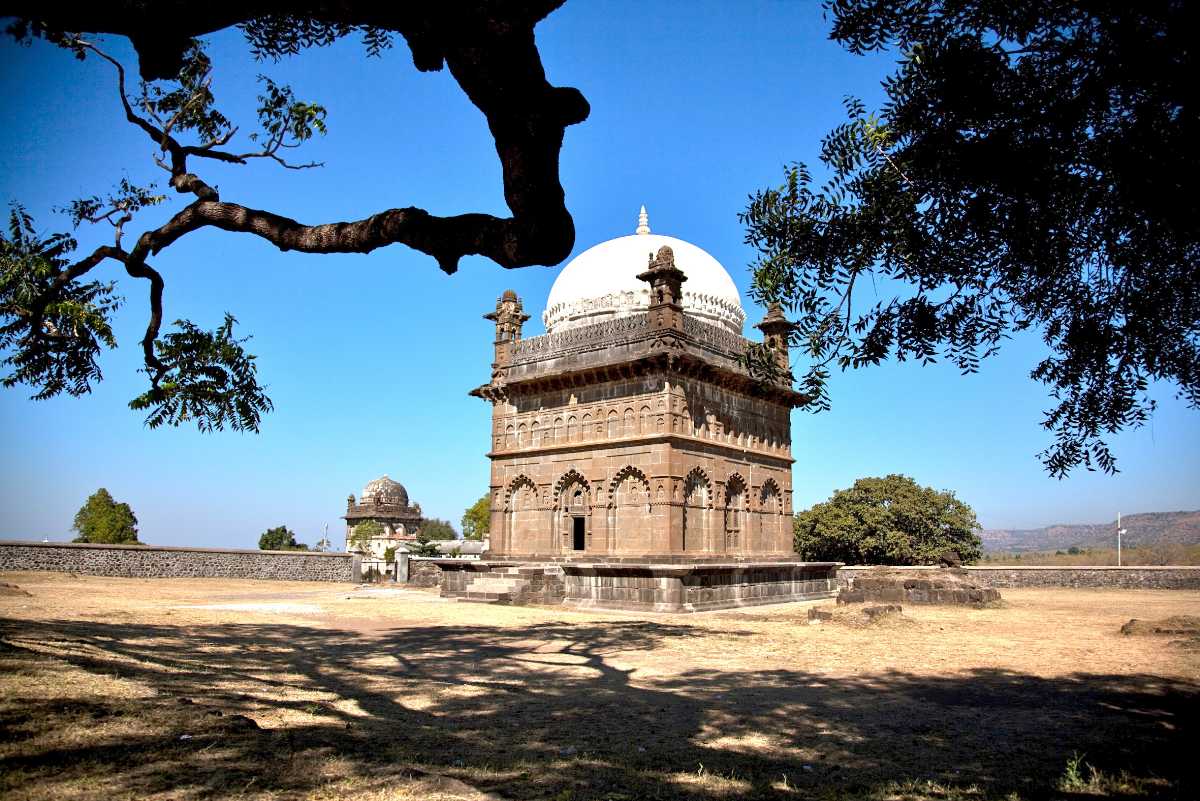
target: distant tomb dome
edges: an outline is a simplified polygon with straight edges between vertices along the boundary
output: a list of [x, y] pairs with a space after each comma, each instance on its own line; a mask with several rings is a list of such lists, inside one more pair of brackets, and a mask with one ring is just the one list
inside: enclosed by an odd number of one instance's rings
[[738, 291], [728, 272], [713, 256], [697, 246], [677, 238], [650, 233], [646, 211], [642, 206], [637, 233], [602, 242], [581, 253], [563, 268], [550, 290], [543, 322], [547, 333], [555, 333], [646, 311], [650, 303], [650, 287], [636, 276], [646, 270], [649, 258], [665, 245], [672, 249], [676, 266], [687, 276], [683, 286], [683, 306], [685, 314], [717, 325], [736, 334], [741, 335], [745, 317]]
[[404, 486], [389, 478], [386, 474], [367, 483], [363, 489], [361, 497], [362, 502], [366, 503], [371, 501], [405, 507], [409, 506], [409, 496]]

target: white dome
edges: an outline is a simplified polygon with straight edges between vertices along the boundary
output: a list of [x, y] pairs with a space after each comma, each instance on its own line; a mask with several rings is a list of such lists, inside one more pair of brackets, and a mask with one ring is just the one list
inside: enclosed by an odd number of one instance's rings
[[695, 245], [676, 238], [649, 233], [643, 206], [638, 233], [606, 241], [591, 247], [568, 263], [559, 274], [550, 291], [543, 320], [547, 333], [567, 330], [607, 319], [629, 315], [646, 310], [650, 301], [649, 285], [635, 277], [647, 269], [649, 258], [665, 245], [673, 249], [676, 266], [688, 277], [683, 284], [683, 306], [686, 314], [711, 322], [740, 335], [745, 318], [737, 289], [728, 273], [714, 257]]

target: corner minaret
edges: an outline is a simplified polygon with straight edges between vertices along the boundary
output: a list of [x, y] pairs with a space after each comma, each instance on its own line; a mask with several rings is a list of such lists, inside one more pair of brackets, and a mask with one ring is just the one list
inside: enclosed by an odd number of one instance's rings
[[651, 297], [648, 311], [651, 329], [657, 331], [666, 330], [683, 331], [683, 304], [682, 282], [687, 280], [686, 275], [675, 265], [673, 249], [665, 245], [650, 257], [647, 270], [639, 274], [637, 278], [650, 284]]
[[784, 370], [788, 370], [790, 366], [788, 347], [788, 334], [793, 325], [784, 316], [779, 302], [772, 302], [764, 319], [754, 327], [763, 332], [763, 344], [774, 351], [777, 364]]
[[523, 324], [531, 317], [523, 312], [523, 303], [512, 289], [505, 291], [497, 301], [495, 311], [485, 315], [484, 318], [495, 322], [496, 326], [495, 343], [494, 370], [511, 366], [513, 343], [521, 339]]

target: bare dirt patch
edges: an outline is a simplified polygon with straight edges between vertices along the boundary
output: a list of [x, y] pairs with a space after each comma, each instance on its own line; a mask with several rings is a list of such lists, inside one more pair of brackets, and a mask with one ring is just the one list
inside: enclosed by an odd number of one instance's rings
[[[373, 593], [343, 586], [242, 581], [122, 579], [22, 573], [6, 577], [31, 595], [0, 598], [0, 793], [5, 799], [273, 799], [544, 798], [570, 801], [657, 798], [1030, 799], [1081, 792], [1122, 797], [1196, 798], [1194, 744], [1200, 736], [1200, 653], [1118, 633], [1124, 621], [1200, 614], [1200, 594], [1168, 591], [1006, 590], [1004, 608], [904, 607], [905, 626], [808, 625], [808, 603], [669, 618], [444, 602], [426, 593]], [[1063, 777], [1075, 757], [1080, 790]]]

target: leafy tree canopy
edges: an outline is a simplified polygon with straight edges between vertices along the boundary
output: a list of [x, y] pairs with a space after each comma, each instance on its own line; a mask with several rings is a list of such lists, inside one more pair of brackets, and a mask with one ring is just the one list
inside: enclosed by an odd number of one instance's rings
[[851, 564], [917, 565], [934, 564], [949, 551], [955, 551], [963, 562], [977, 561], [982, 555], [982, 543], [976, 532], [980, 527], [972, 509], [948, 491], [940, 492], [919, 485], [909, 477], [893, 474], [885, 477], [858, 479], [850, 489], [836, 491], [830, 500], [797, 514], [794, 521], [795, 551], [806, 559], [817, 561], [839, 561]]
[[117, 503], [105, 488], [100, 488], [90, 496], [74, 517], [73, 528], [80, 535], [73, 541], [85, 543], [122, 544], [137, 543], [137, 520], [128, 503]]
[[416, 542], [408, 544], [408, 548], [411, 555], [426, 557], [437, 556], [441, 553], [438, 547], [434, 542], [435, 538], [430, 535], [430, 531], [427, 528], [423, 527], [418, 530], [417, 535]]
[[[826, 0], [834, 39], [855, 54], [892, 47], [902, 55], [896, 70], [883, 84], [888, 100], [877, 114], [848, 97], [849, 120], [822, 140], [820, 158], [831, 177], [819, 185], [803, 163], [788, 168], [784, 185], [756, 193], [741, 217], [758, 252], [753, 293], [759, 300], [784, 302], [798, 318], [791, 339], [812, 360], [801, 382], [814, 410], [827, 409], [829, 369], [875, 365], [886, 359], [947, 360], [971, 374], [1015, 331], [1038, 330], [1051, 352], [1030, 374], [1047, 385], [1054, 402], [1041, 423], [1055, 439], [1039, 456], [1050, 474], [1061, 477], [1077, 466], [1116, 471], [1104, 436], [1144, 424], [1155, 405], [1146, 392], [1150, 380], [1173, 380], [1190, 406], [1200, 407], [1200, 282], [1197, 278], [1200, 154], [1194, 141], [1200, 117], [1195, 97], [1195, 28], [1185, 1], [1072, 3], [1037, 0], [909, 0]], [[749, 361], [755, 371], [772, 372], [774, 361], [759, 349]]]
[[[272, 403], [258, 382], [256, 365], [228, 312], [215, 330], [181, 319], [164, 334], [163, 305], [172, 243], [205, 228], [258, 237], [283, 251], [314, 253], [366, 253], [391, 244], [404, 244], [431, 256], [445, 273], [453, 273], [463, 255], [480, 254], [507, 268], [561, 262], [574, 246], [574, 228], [559, 179], [558, 160], [566, 127], [588, 118], [589, 104], [577, 90], [548, 83], [534, 37], [534, 26], [560, 5], [563, 0], [465, 0], [449, 11], [440, 5], [350, 1], [302, 6], [270, 0], [211, 0], [205, 4], [116, 0], [103, 6], [18, 0], [7, 5], [5, 34], [25, 45], [39, 39], [70, 50], [89, 69], [107, 69], [113, 78], [113, 101], [146, 142], [148, 156], [165, 174], [169, 194], [122, 179], [114, 188], [63, 201], [62, 211], [73, 224], [111, 227], [112, 241], [77, 259], [75, 238], [66, 233], [37, 235], [31, 214], [15, 205], [7, 235], [0, 232], [0, 344], [4, 386], [26, 385], [35, 399], [86, 394], [102, 377], [97, 358], [102, 349], [116, 347], [110, 320], [120, 300], [111, 281], [87, 280], [112, 263], [146, 287], [147, 325], [140, 346], [149, 388], [130, 402], [151, 427], [193, 425], [206, 432], [225, 428], [257, 432]], [[360, 36], [367, 56], [377, 55], [403, 37], [418, 71], [439, 71], [445, 66], [483, 116], [495, 141], [510, 218], [472, 212], [440, 217], [413, 206], [382, 209], [360, 220], [307, 224], [252, 205], [252, 199], [224, 197], [205, 177], [215, 164], [306, 169], [323, 166], [292, 156], [305, 143], [327, 131], [328, 109], [261, 75], [256, 121], [238, 124], [223, 112], [211, 86], [219, 68], [206, 51], [202, 36], [237, 25], [256, 58], [273, 61], [350, 36]], [[125, 65], [103, 50], [103, 34], [127, 36], [137, 52], [140, 81], [130, 81]], [[138, 213], [168, 201], [168, 196], [183, 198], [166, 224], [131, 233]]]
[[490, 532], [490, 495], [485, 493], [481, 498], [465, 511], [461, 521], [461, 525], [464, 539], [473, 540], [480, 540]]
[[352, 528], [349, 540], [349, 545], [353, 548], [360, 551], [365, 551], [370, 540], [383, 534], [385, 529], [382, 524], [375, 520], [366, 520], [359, 523]]
[[309, 550], [308, 546], [296, 541], [294, 532], [290, 531], [286, 526], [281, 525], [267, 530], [260, 536], [259, 548], [263, 550], [300, 550], [305, 551]]
[[423, 521], [418, 532], [418, 539], [422, 533], [430, 540], [453, 540], [458, 538], [458, 534], [453, 528], [449, 521], [435, 518], [431, 518]]

